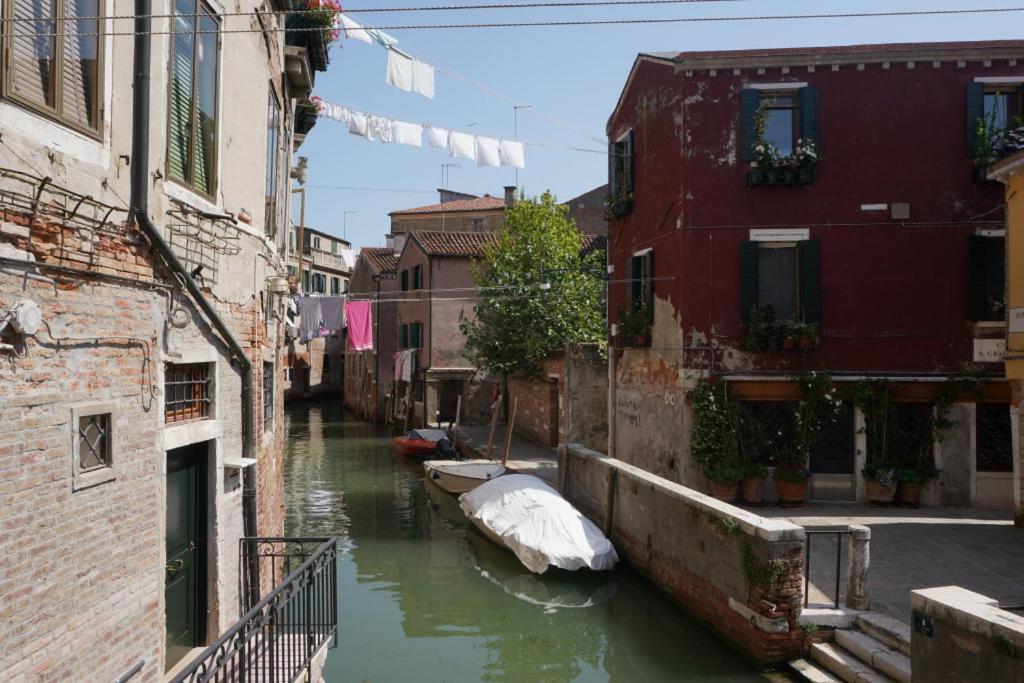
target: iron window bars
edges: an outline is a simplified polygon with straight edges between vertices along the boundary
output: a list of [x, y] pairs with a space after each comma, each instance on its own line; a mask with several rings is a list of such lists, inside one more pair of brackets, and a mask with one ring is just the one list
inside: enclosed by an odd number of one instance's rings
[[173, 364], [168, 363], [165, 367], [165, 423], [174, 423], [206, 418], [210, 417], [212, 400], [210, 364], [204, 363]]

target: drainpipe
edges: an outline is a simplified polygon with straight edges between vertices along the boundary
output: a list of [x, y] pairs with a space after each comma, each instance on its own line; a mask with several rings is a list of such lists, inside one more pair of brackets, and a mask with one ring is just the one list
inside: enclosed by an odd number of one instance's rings
[[[150, 27], [151, 0], [135, 0], [134, 86], [133, 101], [133, 128], [131, 170], [131, 210], [135, 222], [146, 235], [154, 249], [174, 274], [174, 278], [188, 291], [194, 301], [221, 336], [241, 371], [242, 457], [254, 458], [254, 431], [252, 362], [239, 342], [196, 284], [187, 270], [173, 252], [150, 218], [148, 203], [151, 40]], [[243, 516], [245, 537], [252, 538], [257, 535], [256, 489], [254, 468], [245, 468], [243, 475]], [[258, 563], [254, 550], [250, 547], [248, 571], [251, 605], [258, 601], [259, 588]]]

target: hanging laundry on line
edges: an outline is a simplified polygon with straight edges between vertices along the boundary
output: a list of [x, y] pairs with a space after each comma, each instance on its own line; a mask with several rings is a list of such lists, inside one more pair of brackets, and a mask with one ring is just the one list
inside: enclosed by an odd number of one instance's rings
[[387, 83], [407, 92], [415, 92], [429, 98], [434, 98], [434, 70], [431, 65], [414, 58], [395, 48], [389, 49], [386, 77]]
[[371, 301], [353, 301], [345, 302], [345, 315], [348, 325], [348, 350], [355, 351], [373, 350], [373, 330]]
[[356, 22], [343, 14], [336, 14], [335, 28], [338, 28], [346, 38], [357, 40], [370, 44], [375, 42], [388, 49], [398, 44], [398, 40], [392, 36], [375, 28], [365, 27]]

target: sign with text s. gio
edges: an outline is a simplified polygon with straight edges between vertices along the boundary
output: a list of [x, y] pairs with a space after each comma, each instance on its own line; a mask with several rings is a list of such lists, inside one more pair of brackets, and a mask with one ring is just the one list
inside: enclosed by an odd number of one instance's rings
[[1017, 333], [1024, 332], [1024, 308], [1010, 308], [1008, 318], [1008, 331], [1011, 333]]
[[989, 363], [1003, 362], [1006, 351], [1006, 342], [1002, 339], [974, 339], [973, 348], [973, 362]]

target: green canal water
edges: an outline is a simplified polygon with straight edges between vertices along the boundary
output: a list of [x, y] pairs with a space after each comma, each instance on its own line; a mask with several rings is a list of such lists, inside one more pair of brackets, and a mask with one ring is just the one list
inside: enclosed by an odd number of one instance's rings
[[455, 499], [425, 480], [416, 463], [395, 460], [385, 431], [347, 415], [331, 401], [291, 404], [287, 411], [289, 436], [285, 466], [288, 535], [337, 535], [345, 549], [339, 563], [339, 642], [329, 655], [324, 676], [329, 682], [473, 681], [675, 681], [766, 682], [767, 678], [632, 572], [624, 568], [602, 573], [550, 571], [541, 576], [532, 575], [507, 551], [486, 540], [464, 518]]

